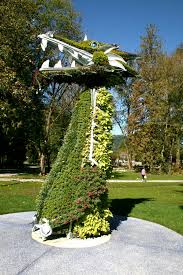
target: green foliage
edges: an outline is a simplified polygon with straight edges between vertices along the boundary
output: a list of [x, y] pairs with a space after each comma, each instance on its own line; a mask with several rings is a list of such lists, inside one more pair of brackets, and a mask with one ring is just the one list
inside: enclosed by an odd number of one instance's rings
[[178, 170], [181, 165], [181, 160], [180, 156], [182, 133], [182, 105], [183, 101], [182, 86], [182, 77], [183, 67], [182, 62], [183, 56], [176, 53], [171, 56], [166, 56], [161, 50], [161, 42], [157, 33], [155, 26], [151, 25], [146, 28], [146, 36], [142, 37], [141, 50], [141, 55], [142, 59], [139, 62], [140, 67], [141, 79], [136, 79], [131, 87], [130, 96], [130, 105], [128, 121], [128, 147], [132, 154], [133, 159], [140, 161], [149, 166], [151, 170], [158, 169], [167, 173], [171, 173], [174, 170]]
[[[92, 42], [92, 40], [81, 41], [77, 41], [79, 42], [66, 38], [59, 34], [55, 34], [54, 36], [55, 38], [64, 42], [72, 46], [74, 46], [78, 48], [80, 48], [91, 53], [93, 53], [97, 50], [96, 49], [91, 47], [90, 45]], [[98, 46], [97, 49], [98, 51]]]
[[156, 26], [153, 24], [148, 24], [146, 28], [146, 35], [141, 37], [141, 56], [144, 62], [151, 64], [156, 62], [158, 55], [159, 57], [162, 53], [162, 43], [161, 39], [158, 34], [158, 30]]
[[[93, 53], [97, 51], [101, 51], [103, 52], [111, 47], [113, 47], [113, 45], [100, 42], [91, 40], [81, 41], [77, 42], [70, 39], [64, 37], [60, 34], [56, 34], [53, 36], [57, 39], [67, 43], [71, 45], [84, 50], [90, 53]], [[126, 60], [130, 60], [136, 58], [136, 54], [130, 54], [130, 53], [118, 50], [112, 50], [112, 53], [114, 53], [121, 56], [122, 57]], [[90, 46], [94, 43], [95, 43], [96, 47], [94, 47]]]
[[[38, 214], [41, 218], [43, 207], [44, 201], [47, 197], [48, 196], [48, 192], [50, 193], [51, 188], [54, 182], [62, 176], [64, 171], [68, 164], [68, 159], [71, 159], [73, 164], [75, 164], [75, 157], [73, 160], [72, 159], [73, 156], [72, 152], [75, 152], [74, 148], [79, 149], [75, 146], [83, 146], [78, 142], [80, 144], [77, 144], [77, 135], [80, 131], [79, 126], [79, 121], [82, 121], [82, 114], [83, 116], [83, 123], [87, 124], [87, 119], [89, 119], [90, 115], [90, 109], [86, 114], [84, 109], [79, 111], [79, 107], [77, 107], [80, 102], [79, 101], [73, 112], [73, 114], [71, 122], [66, 135], [64, 139], [64, 143], [59, 152], [56, 160], [47, 178], [45, 183], [42, 188], [41, 192], [38, 199]], [[82, 102], [81, 103], [85, 102], [86, 105], [88, 105], [88, 101], [90, 101], [89, 97], [87, 97], [87, 92], [82, 95], [87, 98]], [[76, 163], [78, 163], [80, 159], [80, 155], [79, 158], [77, 162]], [[79, 154], [78, 152], [77, 156], [77, 158]], [[83, 135], [83, 132], [80, 134]]]
[[33, 69], [32, 62], [33, 53], [31, 48], [29, 47], [32, 42], [34, 38], [33, 36], [35, 31], [32, 21], [35, 15], [36, 11], [36, 7], [35, 3], [31, 0], [21, 0], [23, 1], [15, 0], [8, 0], [6, 1], [2, 0], [0, 4], [1, 21], [0, 22], [0, 41], [1, 45], [0, 58], [5, 62], [7, 67], [12, 68], [15, 73], [22, 79], [30, 84], [31, 78], [31, 70]]
[[102, 88], [98, 90], [96, 102], [97, 106], [95, 117], [95, 120], [96, 126], [94, 130], [94, 137], [95, 141], [94, 150], [94, 157], [99, 164], [99, 168], [106, 172], [107, 175], [109, 176], [111, 170], [111, 166], [112, 144], [112, 132], [111, 134], [112, 126], [112, 121], [111, 116], [112, 118], [113, 113], [112, 94], [104, 88]]
[[102, 210], [94, 209], [93, 213], [87, 214], [79, 221], [79, 223], [76, 222], [74, 226], [73, 233], [76, 236], [81, 238], [82, 239], [90, 237], [97, 237], [102, 235], [107, 234], [110, 232], [110, 227], [109, 220], [112, 216], [112, 214], [110, 210], [108, 209]]
[[95, 53], [94, 51], [93, 58], [94, 59], [92, 59], [94, 63], [94, 64], [99, 65], [107, 65], [109, 64], [107, 55], [103, 52], [101, 51], [96, 51]]
[[[32, 87], [36, 82], [37, 71], [34, 69], [38, 68], [41, 56], [41, 49], [37, 47], [37, 35], [50, 30], [61, 30], [61, 34], [71, 39], [80, 39], [81, 35], [81, 19], [78, 13], [74, 9], [71, 1], [59, 0], [53, 0], [49, 1], [45, 0], [2, 0], [0, 3], [0, 42], [1, 46], [0, 55], [0, 83], [0, 140], [1, 144], [0, 153], [0, 161], [2, 165], [16, 164], [24, 162], [26, 150], [29, 150], [28, 155], [33, 159], [43, 153], [46, 155], [46, 160], [50, 159], [49, 155], [54, 158], [55, 154], [51, 154], [50, 151], [55, 151], [61, 143], [63, 136], [68, 125], [68, 114], [63, 114], [64, 107], [61, 112], [58, 106], [52, 104], [56, 101], [60, 103], [58, 99], [62, 94], [62, 90], [55, 100], [54, 96], [49, 102], [50, 96], [55, 94], [55, 90], [46, 95], [46, 101], [43, 87], [48, 90], [50, 89], [42, 83], [41, 87], [42, 91], [37, 91]], [[59, 132], [61, 139], [51, 136], [51, 131], [54, 133]], [[52, 130], [50, 130], [49, 118], [52, 122], [56, 118], [58, 123], [52, 123]], [[50, 106], [51, 112], [47, 112]], [[34, 158], [30, 156], [33, 153]]]
[[73, 39], [77, 41], [77, 40], [81, 38], [81, 19], [80, 15], [74, 8], [71, 0], [53, 0], [49, 1], [45, 0], [36, 0], [37, 10], [37, 16], [35, 20], [36, 25], [42, 33], [49, 31], [59, 31], [62, 36], [67, 37], [67, 39]]
[[90, 92], [86, 90], [80, 97], [80, 99], [74, 110], [70, 125], [64, 140], [64, 143], [59, 152], [56, 160], [50, 173], [47, 178], [46, 182], [44, 183], [37, 201], [37, 208], [39, 219], [45, 217], [50, 220], [53, 228], [61, 228], [61, 227], [79, 219], [83, 216], [86, 211], [93, 211], [94, 208], [98, 207], [102, 208], [107, 207], [107, 193], [105, 175], [96, 167], [92, 168], [89, 164], [82, 167], [82, 153], [86, 140], [86, 134], [89, 130], [91, 121], [90, 96]]
[[137, 74], [135, 73], [131, 74], [131, 72], [125, 71], [121, 72], [116, 68], [109, 66], [99, 66], [94, 64], [90, 66], [83, 66], [75, 68], [69, 68], [69, 66], [67, 70], [59, 70], [53, 73], [53, 71], [45, 71], [41, 73], [42, 80], [43, 80], [49, 84], [50, 82], [54, 80], [56, 82], [61, 83], [65, 82], [70, 83], [76, 83], [82, 86], [84, 85], [89, 88], [104, 87], [109, 88], [113, 87], [117, 84], [119, 85], [123, 83], [124, 85], [124, 77], [129, 77], [134, 76]]
[[[38, 92], [42, 105], [42, 117], [43, 123], [39, 123], [40, 131], [37, 131], [37, 136], [31, 140], [39, 156], [43, 156], [46, 161], [39, 163], [42, 164], [42, 169], [43, 173], [46, 165], [48, 168], [48, 172], [50, 169], [50, 165], [54, 160], [61, 145], [70, 120], [72, 109], [75, 101], [77, 97], [75, 89], [70, 89], [75, 85], [68, 85], [66, 80], [58, 84], [57, 80], [54, 80], [50, 83], [46, 83], [41, 79], [40, 81], [42, 90]], [[34, 24], [38, 33], [44, 33], [48, 31], [60, 32], [61, 35], [70, 39], [79, 40], [82, 34], [81, 29], [81, 18], [78, 12], [74, 8], [71, 0], [53, 0], [49, 1], [45, 0], [36, 0], [37, 11], [34, 20]], [[42, 61], [42, 52], [41, 47], [35, 47], [36, 59], [36, 64], [37, 68], [40, 68]], [[57, 53], [48, 46], [45, 53], [45, 59], [49, 58], [52, 54], [56, 57]], [[36, 78], [37, 80], [37, 75], [35, 71]], [[34, 84], [37, 84], [36, 80]], [[39, 113], [39, 106], [38, 111]]]
[[0, 42], [1, 46], [0, 55], [0, 77], [1, 81], [0, 86], [0, 141], [1, 145], [0, 154], [0, 159], [1, 165], [13, 165], [21, 166], [25, 158], [26, 145], [28, 138], [28, 134], [30, 130], [30, 125], [31, 109], [33, 90], [30, 86], [33, 66], [32, 65], [33, 53], [29, 46], [30, 46], [33, 40], [34, 27], [31, 25], [36, 9], [35, 3], [30, 0], [24, 0], [20, 1], [16, 0], [8, 0], [6, 1], [2, 0], [0, 4], [0, 12], [1, 16], [0, 21]]
[[[109, 177], [112, 170], [111, 158], [112, 152], [112, 132], [111, 134], [112, 126], [112, 119], [111, 119], [113, 112], [112, 96], [109, 91], [108, 92], [105, 88], [101, 88], [97, 91], [96, 102], [96, 110], [94, 114], [93, 115], [94, 122], [96, 126], [94, 128], [94, 141], [93, 158], [97, 161], [98, 165], [98, 168], [102, 170], [105, 174], [108, 178]], [[89, 130], [86, 134], [87, 140], [86, 138], [86, 143], [84, 149], [82, 153], [83, 159], [83, 163], [86, 163], [88, 158], [90, 147], [90, 133]]]

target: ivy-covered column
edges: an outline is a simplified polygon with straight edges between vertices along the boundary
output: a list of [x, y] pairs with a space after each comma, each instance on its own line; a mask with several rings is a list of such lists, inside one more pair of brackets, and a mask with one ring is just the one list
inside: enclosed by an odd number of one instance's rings
[[[109, 91], [104, 88], [99, 88], [101, 89], [91, 91], [92, 106], [91, 121], [91, 130], [87, 137], [86, 143], [83, 152], [83, 162], [86, 166], [89, 160], [90, 166], [90, 171], [95, 170], [100, 172], [100, 181], [102, 178], [105, 180], [105, 184], [101, 187], [105, 190], [101, 197], [101, 203], [95, 205], [95, 207], [85, 212], [85, 215], [79, 221], [75, 223], [73, 233], [81, 238], [84, 238], [94, 236], [98, 236], [109, 233], [110, 229], [109, 219], [112, 215], [108, 207], [108, 203], [106, 183], [106, 179], [109, 177], [112, 170], [111, 160], [112, 148], [112, 119], [113, 109], [112, 96]], [[95, 197], [96, 193], [94, 192], [90, 192], [87, 194], [91, 197]], [[100, 188], [96, 191], [100, 193]]]
[[42, 218], [47, 218], [49, 221], [52, 228], [61, 228], [73, 221], [79, 219], [82, 213], [81, 209], [78, 209], [77, 200], [82, 195], [83, 187], [79, 185], [79, 181], [78, 179], [81, 167], [82, 159], [82, 153], [86, 138], [86, 132], [90, 130], [91, 112], [90, 91], [83, 92], [74, 109], [69, 127], [68, 128], [62, 147], [61, 147], [55, 162], [41, 189], [40, 193], [37, 199], [37, 209], [38, 221], [41, 222]]
[[[73, 112], [72, 119], [65, 138], [64, 143], [60, 151], [51, 171], [46, 180], [42, 188], [37, 201], [37, 207], [38, 219], [40, 223], [45, 217], [49, 222], [54, 232], [68, 233], [69, 225], [72, 225], [74, 235], [82, 238], [101, 235], [109, 233], [109, 219], [111, 214], [108, 208], [108, 200], [107, 195], [106, 180], [110, 173], [111, 169], [111, 154], [112, 134], [110, 133], [112, 126], [111, 116], [113, 111], [112, 100], [112, 96], [105, 88], [101, 88], [95, 93], [96, 97], [95, 108], [91, 102], [91, 96], [90, 91], [83, 92]], [[95, 162], [91, 162], [91, 142], [93, 142], [92, 155]], [[93, 132], [91, 141], [91, 128]]]

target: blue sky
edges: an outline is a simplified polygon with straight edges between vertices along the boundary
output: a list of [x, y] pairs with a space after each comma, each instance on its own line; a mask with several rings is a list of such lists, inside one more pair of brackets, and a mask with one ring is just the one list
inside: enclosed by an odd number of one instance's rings
[[76, 9], [80, 12], [83, 19], [83, 30], [87, 33], [89, 38], [110, 43], [116, 43], [120, 45], [121, 49], [132, 52], [139, 50], [140, 36], [144, 35], [146, 26], [151, 23], [156, 25], [159, 31], [159, 34], [163, 40], [164, 48], [168, 54], [169, 53], [173, 52], [178, 45], [183, 41], [183, 0], [129, 0], [131, 1], [117, 0], [110, 1], [104, 0], [73, 0], [73, 3]]
[[[115, 0], [111, 1], [107, 0], [73, 0], [73, 3], [76, 10], [80, 12], [83, 20], [82, 26], [84, 31], [87, 35], [88, 39], [92, 39], [109, 43], [117, 43], [122, 51], [135, 52], [139, 51], [140, 40], [140, 36], [144, 35], [147, 24], [155, 24], [159, 30], [158, 33], [162, 40], [164, 50], [170, 55], [182, 41], [183, 43], [183, 0], [132, 0], [128, 1], [120, 0]], [[113, 132], [115, 134], [120, 134], [120, 130], [114, 125]]]

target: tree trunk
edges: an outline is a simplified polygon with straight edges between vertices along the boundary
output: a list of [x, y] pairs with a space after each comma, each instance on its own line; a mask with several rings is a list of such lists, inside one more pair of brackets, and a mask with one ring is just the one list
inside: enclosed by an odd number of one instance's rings
[[[126, 141], [125, 141], [126, 149], [127, 147], [128, 162], [128, 169], [131, 170], [132, 170], [132, 155], [129, 149], [129, 144], [126, 143]], [[129, 135], [129, 123], [130, 109], [130, 104], [128, 104], [127, 115], [127, 138]]]
[[127, 151], [128, 165], [128, 169], [131, 170], [132, 170], [132, 160], [131, 153], [130, 153], [127, 145], [126, 144]]
[[50, 161], [50, 153], [48, 151], [46, 155], [46, 161], [47, 159], [46, 163], [47, 161], [47, 166], [48, 172], [49, 172], [51, 168]]
[[160, 169], [160, 173], [163, 171], [164, 167], [165, 160], [164, 155], [165, 148], [166, 144], [167, 136], [168, 120], [168, 115], [166, 118], [165, 130], [164, 135], [164, 140], [161, 152], [161, 160]]
[[44, 153], [41, 153], [40, 156], [40, 172], [42, 176], [44, 176], [46, 172], [45, 163], [45, 157]]
[[178, 170], [180, 167], [180, 138], [181, 137], [177, 136], [176, 145], [176, 169]]
[[172, 165], [173, 153], [174, 137], [171, 144], [171, 146], [169, 158], [169, 166], [168, 173], [170, 174], [172, 169]]

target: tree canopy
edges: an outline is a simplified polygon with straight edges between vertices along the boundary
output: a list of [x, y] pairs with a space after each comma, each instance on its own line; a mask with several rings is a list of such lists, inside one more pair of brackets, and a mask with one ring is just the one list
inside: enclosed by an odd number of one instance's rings
[[[0, 86], [0, 114], [1, 120], [0, 124], [1, 153], [1, 165], [13, 165], [22, 164], [25, 159], [27, 148], [29, 153], [34, 151], [38, 158], [43, 153], [42, 148], [50, 145], [45, 143], [47, 133], [45, 133], [46, 123], [48, 123], [48, 118], [49, 110], [54, 100], [56, 105], [56, 101], [59, 97], [45, 101], [45, 97], [50, 87], [39, 87], [34, 85], [36, 83], [36, 71], [38, 67], [41, 56], [37, 41], [37, 35], [42, 32], [53, 30], [69, 38], [79, 39], [82, 35], [81, 28], [81, 19], [78, 13], [74, 9], [71, 1], [58, 1], [54, 0], [50, 1], [42, 0], [38, 1], [28, 0], [2, 0], [0, 4], [0, 12], [1, 16], [0, 23], [0, 41], [1, 45], [0, 56], [0, 63], [1, 67], [0, 76], [1, 81]], [[57, 117], [57, 129], [59, 124], [58, 119], [61, 121], [66, 118], [65, 122], [60, 125], [58, 132], [63, 132], [61, 136], [63, 136], [67, 125], [68, 115], [59, 112], [61, 107], [52, 109], [52, 116]], [[62, 89], [58, 89], [60, 95], [63, 94]], [[45, 148], [44, 154], [49, 149]], [[56, 141], [60, 144], [61, 140]], [[68, 113], [68, 107], [66, 112]]]
[[[170, 172], [180, 168], [181, 162], [181, 152], [183, 136], [182, 127], [182, 107], [183, 95], [182, 91], [183, 87], [182, 82], [183, 63], [182, 61], [183, 55], [180, 47], [171, 55], [163, 53], [161, 39], [158, 34], [157, 28], [153, 25], [149, 25], [146, 29], [146, 34], [141, 37], [141, 45], [140, 58], [137, 62], [139, 73], [139, 77], [128, 86], [122, 87], [122, 94], [120, 91], [123, 101], [123, 105], [128, 109], [125, 127], [127, 127], [126, 140], [128, 154], [130, 159], [134, 159], [141, 162], [152, 170], [157, 169], [160, 171]], [[127, 94], [123, 93], [128, 87]]]

